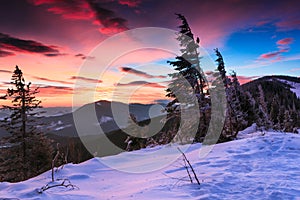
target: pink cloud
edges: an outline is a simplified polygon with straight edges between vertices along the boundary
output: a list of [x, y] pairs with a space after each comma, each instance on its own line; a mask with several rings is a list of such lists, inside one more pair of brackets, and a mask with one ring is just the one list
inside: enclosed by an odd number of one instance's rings
[[61, 86], [52, 86], [49, 85], [45, 86], [39, 87], [39, 94], [40, 96], [44, 96], [51, 95], [49, 96], [56, 95], [62, 95], [73, 94], [73, 88], [69, 87]]
[[254, 79], [259, 78], [259, 76], [237, 76], [238, 79], [241, 85], [249, 82], [253, 80]]
[[136, 7], [142, 2], [139, 0], [119, 0], [119, 3], [122, 5], [127, 5], [129, 7]]
[[37, 6], [44, 5], [46, 5], [50, 6], [47, 10], [52, 13], [62, 15], [62, 17], [66, 19], [83, 20], [88, 20], [93, 18], [94, 14], [88, 3], [85, 1], [81, 1], [77, 0], [73, 1], [50, 0], [31, 0], [31, 4], [32, 3]]
[[38, 5], [36, 6], [44, 4], [49, 4], [57, 2], [57, 0], [28, 0], [35, 5]]
[[132, 81], [134, 82], [124, 83], [118, 83], [117, 86], [143, 86], [147, 87], [160, 88], [165, 88], [165, 86], [163, 86], [157, 83], [153, 83], [145, 81]]
[[256, 26], [259, 26], [257, 27], [262, 26], [263, 26], [271, 22], [269, 21], [271, 20], [260, 20], [262, 21], [258, 21], [256, 24]]
[[72, 11], [70, 8], [56, 7], [49, 8], [48, 11], [54, 13], [54, 14], [58, 14], [64, 16], [62, 17], [66, 19], [81, 20], [89, 20], [93, 18], [94, 16], [94, 14], [89, 7], [86, 7], [86, 9], [84, 5], [84, 9], [83, 7], [79, 7], [77, 11]]
[[[128, 29], [126, 23], [127, 25], [127, 20], [117, 16], [115, 12], [106, 8], [103, 8], [101, 2], [86, 0], [74, 0], [70, 1], [52, 0], [31, 0], [30, 2], [37, 6], [44, 5], [48, 5], [47, 11], [55, 14], [60, 15], [65, 19], [74, 20], [87, 20], [91, 21], [91, 23], [102, 27], [98, 29], [100, 33], [108, 35], [120, 32]], [[123, 3], [127, 3], [128, 6], [138, 5], [138, 2], [128, 0], [130, 1], [124, 1]]]
[[104, 81], [100, 80], [91, 78], [79, 76], [71, 76], [70, 79], [73, 80], [78, 80], [94, 83], [101, 83]]
[[1, 50], [0, 48], [0, 57], [14, 56], [16, 54], [14, 53], [9, 51]]
[[273, 52], [265, 53], [259, 56], [260, 59], [268, 59], [276, 57], [279, 55], [280, 55], [281, 52], [280, 51], [277, 51]]
[[287, 45], [291, 44], [294, 40], [293, 38], [286, 38], [279, 40], [275, 43], [278, 45]]
[[282, 53], [288, 52], [290, 50], [289, 45], [295, 40], [292, 38], [286, 38], [279, 40], [276, 42], [278, 50], [277, 51], [265, 53], [260, 55], [259, 58], [260, 59], [273, 59], [272, 62], [276, 62], [281, 60], [282, 58]]
[[108, 27], [110, 28], [106, 27], [102, 27], [104, 28], [100, 28], [98, 29], [100, 33], [107, 35], [111, 35], [117, 33], [127, 30], [127, 28], [110, 27]]
[[298, 19], [290, 19], [286, 20], [283, 20], [279, 22], [278, 22], [275, 24], [279, 29], [280, 30], [284, 31], [287, 30], [300, 29], [300, 20]]
[[42, 77], [34, 76], [31, 77], [37, 80], [49, 82], [53, 83], [68, 84], [74, 84], [71, 82], [59, 80], [56, 80]]

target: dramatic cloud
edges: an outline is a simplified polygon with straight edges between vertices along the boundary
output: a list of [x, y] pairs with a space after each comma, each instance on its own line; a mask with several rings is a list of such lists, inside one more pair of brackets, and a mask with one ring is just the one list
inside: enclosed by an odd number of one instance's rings
[[7, 56], [14, 55], [14, 53], [12, 52], [7, 52], [10, 51], [18, 52], [33, 53], [38, 53], [43, 54], [46, 56], [50, 56], [48, 55], [55, 56], [60, 55], [59, 51], [58, 51], [56, 46], [50, 46], [42, 44], [42, 43], [31, 40], [27, 40], [16, 38], [6, 34], [0, 33], [0, 54], [3, 58], [3, 56]]
[[81, 20], [88, 20], [93, 18], [94, 14], [91, 9], [89, 5], [86, 1], [82, 0], [63, 0], [65, 1], [57, 0], [30, 0], [30, 2], [37, 6], [44, 5], [48, 5], [50, 6], [47, 10], [52, 13], [60, 15], [64, 18], [66, 19]]
[[161, 75], [157, 76], [151, 75], [145, 72], [140, 71], [129, 67], [121, 67], [119, 68], [121, 72], [125, 72], [133, 74], [139, 76], [146, 78], [166, 78], [166, 76]]
[[80, 76], [73, 76], [69, 79], [74, 80], [80, 80], [88, 82], [96, 83], [100, 83], [103, 81], [91, 78], [84, 77]]
[[112, 11], [108, 9], [102, 7], [101, 4], [92, 0], [88, 0], [88, 2], [90, 6], [93, 10], [96, 18], [97, 20], [95, 23], [99, 25], [100, 25], [104, 26], [100, 28], [99, 31], [104, 34], [111, 34], [123, 31], [128, 29], [126, 23], [127, 25], [127, 20], [116, 16], [116, 14]]
[[165, 86], [163, 86], [157, 83], [152, 83], [145, 81], [135, 81], [131, 82], [122, 84], [124, 83], [118, 83], [117, 86], [144, 86], [148, 87], [161, 88], [165, 88]]
[[[120, 17], [116, 16], [115, 12], [107, 8], [103, 7], [104, 2], [100, 2], [93, 0], [68, 0], [64, 1], [58, 0], [31, 0], [32, 3], [37, 6], [44, 5], [48, 5], [48, 11], [62, 16], [63, 18], [73, 20], [90, 20], [93, 24], [101, 26], [98, 30], [104, 34], [111, 34], [126, 30], [128, 29], [126, 23], [127, 25], [127, 20]], [[138, 1], [129, 0], [127, 1], [123, 1], [119, 3], [130, 7], [134, 7], [138, 5]]]

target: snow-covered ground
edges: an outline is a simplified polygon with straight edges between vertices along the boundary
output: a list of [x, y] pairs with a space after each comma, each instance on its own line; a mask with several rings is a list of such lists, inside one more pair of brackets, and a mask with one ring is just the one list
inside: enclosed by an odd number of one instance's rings
[[[38, 189], [50, 182], [51, 173], [47, 172], [29, 180], [18, 183], [0, 183], [0, 199], [4, 198], [60, 200], [74, 199], [79, 200], [83, 199], [90, 200], [94, 199], [99, 200], [114, 199], [118, 200], [129, 199], [142, 199], [185, 200], [190, 199], [194, 200], [205, 199], [221, 200], [228, 199], [300, 199], [300, 135], [288, 133], [268, 132], [251, 132], [251, 127], [246, 131], [242, 132], [239, 140], [216, 145], [210, 153], [204, 158], [199, 159], [199, 151], [201, 144], [192, 144], [186, 153], [200, 179], [201, 185], [192, 184], [187, 181], [187, 174], [181, 158], [159, 170], [147, 173], [129, 173], [109, 168], [94, 158], [78, 165], [69, 164], [56, 173], [56, 178], [67, 178], [79, 188], [71, 189], [58, 187], [47, 190], [41, 194], [36, 193]], [[141, 170], [148, 167], [158, 165], [176, 151], [177, 146], [170, 145], [144, 149], [136, 152], [128, 152], [105, 158], [105, 160], [113, 163], [115, 168], [124, 169], [129, 167]], [[150, 160], [134, 161], [134, 154], [149, 153], [162, 149], [159, 155], [153, 156]]]

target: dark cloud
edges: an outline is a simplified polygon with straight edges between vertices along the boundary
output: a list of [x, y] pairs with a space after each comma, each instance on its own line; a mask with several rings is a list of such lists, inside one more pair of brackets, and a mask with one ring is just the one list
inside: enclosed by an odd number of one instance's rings
[[6, 70], [0, 70], [0, 73], [12, 73], [12, 71]]
[[141, 2], [141, 0], [119, 0], [119, 2], [121, 5], [125, 5], [129, 7], [137, 7]]
[[45, 78], [36, 76], [32, 76], [32, 78], [43, 81], [45, 81], [53, 83], [69, 84], [74, 84], [72, 82], [57, 80], [56, 80]]
[[98, 30], [104, 34], [109, 34], [116, 33], [121, 31], [128, 30], [127, 24], [127, 20], [123, 18], [117, 16], [114, 11], [108, 9], [103, 7], [99, 2], [92, 0], [87, 0], [91, 8], [94, 12], [97, 20], [96, 22], [100, 25], [104, 26]]
[[[47, 56], [52, 55], [56, 55], [60, 54], [56, 46], [51, 46], [45, 45], [39, 42], [31, 40], [26, 40], [13, 37], [7, 34], [0, 33], [0, 55], [5, 56], [15, 55], [14, 54], [13, 52], [17, 52], [34, 53], [39, 53], [43, 54]], [[14, 51], [12, 52], [7, 52], [9, 51]]]
[[102, 81], [103, 80], [99, 80], [91, 78], [90, 78], [79, 76], [73, 76], [69, 78], [72, 80], [80, 80], [88, 82], [97, 83], [101, 83]]
[[87, 56], [81, 53], [77, 54], [76, 53], [75, 57], [78, 57], [82, 59], [92, 59], [96, 58], [92, 56]]
[[67, 94], [73, 94], [73, 88], [64, 86], [59, 86], [45, 85], [41, 85], [43, 86], [39, 86], [39, 91], [41, 95], [50, 95]]
[[120, 67], [120, 69], [119, 67], [120, 71], [129, 73], [134, 74], [138, 76], [140, 76], [146, 78], [166, 78], [166, 76], [160, 75], [159, 76], [151, 75], [145, 72], [141, 71], [128, 67]]
[[44, 56], [50, 57], [63, 56], [68, 54], [56, 53], [47, 53], [43, 55], [46, 55]]
[[163, 86], [157, 83], [152, 83], [145, 81], [135, 81], [131, 82], [122, 84], [124, 83], [118, 83], [117, 86], [144, 86], [158, 88], [165, 88], [165, 86]]
[[0, 57], [14, 56], [15, 54], [13, 52], [5, 51], [0, 49]]

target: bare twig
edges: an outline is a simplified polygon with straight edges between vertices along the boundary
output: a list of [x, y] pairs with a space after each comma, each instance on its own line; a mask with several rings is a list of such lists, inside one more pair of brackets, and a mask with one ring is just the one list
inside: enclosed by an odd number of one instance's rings
[[49, 185], [49, 183], [44, 186], [38, 190], [38, 193], [42, 193], [47, 190], [55, 187], [63, 187], [73, 189], [80, 189], [77, 186], [73, 185], [69, 179], [62, 179], [62, 182], [57, 184], [51, 185]]
[[186, 156], [181, 150], [178, 146], [177, 150], [178, 148], [179, 152], [183, 155], [184, 159], [189, 166], [191, 170], [198, 185], [200, 185], [199, 179], [198, 178], [192, 166]]
[[52, 161], [52, 173], [51, 174], [52, 178], [52, 182], [54, 182], [54, 171], [55, 163], [58, 158], [60, 155], [59, 147], [59, 143], [57, 143], [57, 152], [55, 156]]
[[184, 165], [184, 166], [186, 170], [191, 183], [193, 183], [193, 181], [188, 168], [187, 164], [185, 159], [183, 157]]

